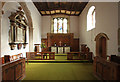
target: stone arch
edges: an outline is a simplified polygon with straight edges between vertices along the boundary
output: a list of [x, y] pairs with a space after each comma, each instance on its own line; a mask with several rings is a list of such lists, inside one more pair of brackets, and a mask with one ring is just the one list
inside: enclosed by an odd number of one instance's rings
[[97, 41], [99, 38], [104, 37], [108, 40], [109, 40], [108, 36], [104, 33], [100, 33], [95, 37], [95, 41]]
[[[27, 6], [25, 2], [18, 2], [21, 6], [24, 11], [28, 21], [29, 31], [29, 51], [33, 51], [33, 24], [30, 11]], [[1, 4], [0, 11], [1, 9], [0, 13], [2, 13], [2, 10], [2, 9], [6, 2], [1, 2]], [[0, 21], [2, 18], [2, 14], [0, 15]], [[1, 21], [0, 24], [1, 26]]]
[[105, 59], [107, 59], [107, 40], [109, 40], [108, 36], [104, 33], [100, 33], [95, 37], [96, 45], [96, 56], [99, 56]]

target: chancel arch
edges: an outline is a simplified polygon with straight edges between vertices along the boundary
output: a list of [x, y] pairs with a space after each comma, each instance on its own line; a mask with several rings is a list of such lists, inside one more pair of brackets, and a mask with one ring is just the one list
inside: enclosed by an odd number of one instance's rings
[[96, 45], [96, 56], [99, 56], [105, 59], [107, 59], [107, 40], [109, 40], [108, 36], [104, 33], [100, 33], [95, 37]]

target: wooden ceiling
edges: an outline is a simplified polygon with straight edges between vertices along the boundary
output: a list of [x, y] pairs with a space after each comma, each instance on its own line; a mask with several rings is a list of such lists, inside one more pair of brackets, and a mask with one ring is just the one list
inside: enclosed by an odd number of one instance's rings
[[89, 2], [33, 2], [36, 7], [42, 16], [45, 16], [59, 14], [63, 14], [73, 16], [79, 16], [87, 4]]

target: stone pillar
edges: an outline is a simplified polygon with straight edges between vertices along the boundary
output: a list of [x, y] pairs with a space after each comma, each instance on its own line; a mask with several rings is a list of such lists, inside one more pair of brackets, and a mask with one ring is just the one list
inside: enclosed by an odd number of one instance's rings
[[33, 49], [34, 46], [33, 41], [33, 28], [30, 27], [29, 30], [29, 51], [32, 52], [34, 51], [34, 47]]
[[23, 9], [26, 15], [28, 21], [29, 31], [29, 51], [31, 52], [35, 51], [34, 50], [33, 46], [34, 48], [33, 41], [33, 25], [32, 21], [31, 14], [25, 2], [19, 2], [19, 3]]

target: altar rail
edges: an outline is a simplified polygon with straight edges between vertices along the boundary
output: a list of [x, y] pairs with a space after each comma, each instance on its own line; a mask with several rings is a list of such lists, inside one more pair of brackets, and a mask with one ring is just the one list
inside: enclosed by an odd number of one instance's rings
[[[68, 52], [67, 55], [67, 60], [90, 60], [91, 62], [92, 58], [93, 53], [91, 52], [83, 53], [85, 52]], [[77, 56], [76, 58], [74, 57]]]
[[[37, 59], [42, 60], [46, 59], [46, 61], [48, 56], [49, 56], [49, 60], [54, 60], [55, 58], [55, 52], [26, 52], [27, 63], [29, 59], [30, 60], [36, 60]], [[34, 58], [38, 56], [40, 58]], [[50, 55], [47, 55], [48, 54]], [[45, 57], [47, 58], [44, 58]]]

